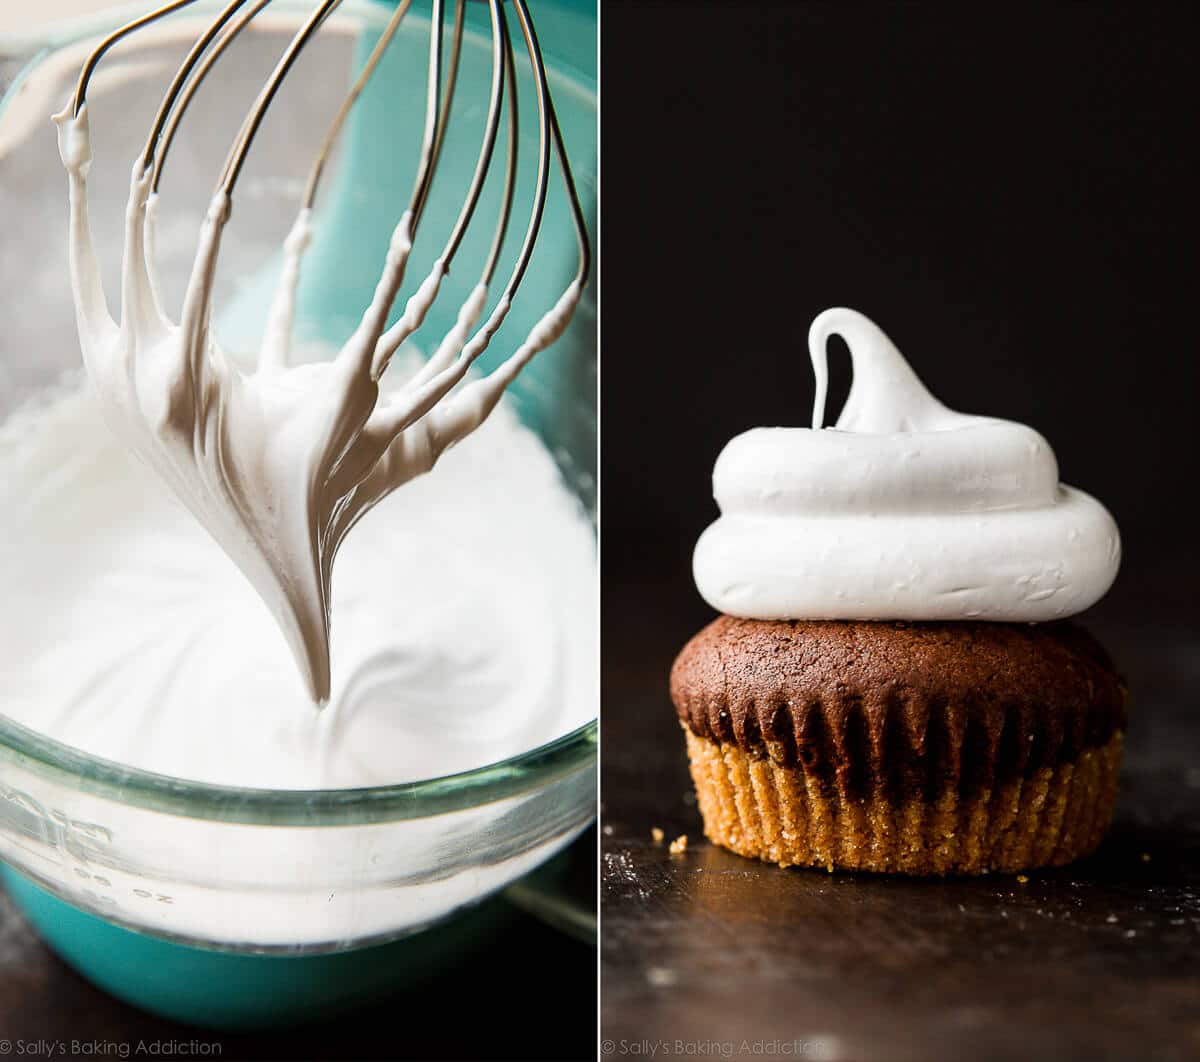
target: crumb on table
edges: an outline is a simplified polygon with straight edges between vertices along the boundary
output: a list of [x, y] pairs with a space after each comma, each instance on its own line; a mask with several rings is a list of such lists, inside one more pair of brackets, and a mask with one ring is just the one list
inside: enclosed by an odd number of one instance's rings
[[687, 851], [688, 843], [688, 838], [686, 834], [682, 834], [670, 843], [669, 848], [669, 852], [674, 855], [677, 854], [682, 854]]
[[1027, 884], [1029, 880], [1028, 876], [1021, 874], [1017, 874], [1016, 881], [1021, 884]]
[[654, 843], [658, 845], [661, 845], [665, 837], [664, 831], [660, 828], [656, 826], [651, 828], [651, 837]]

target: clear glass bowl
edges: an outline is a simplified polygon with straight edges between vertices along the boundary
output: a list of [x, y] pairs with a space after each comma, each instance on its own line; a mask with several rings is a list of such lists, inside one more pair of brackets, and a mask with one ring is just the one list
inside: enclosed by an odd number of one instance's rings
[[[597, 722], [516, 757], [455, 776], [389, 787], [305, 792], [220, 788], [133, 770], [77, 752], [0, 717], [0, 850], [18, 899], [66, 957], [108, 986], [132, 984], [134, 970], [121, 971], [123, 941], [136, 952], [142, 935], [214, 958], [322, 956], [375, 946], [411, 934], [502, 889], [561, 850], [595, 815]], [[66, 273], [65, 184], [48, 115], [62, 105], [89, 45], [118, 20], [107, 18], [0, 45], [0, 204], [0, 421], [80, 363]], [[353, 70], [386, 20], [387, 7], [348, 1], [305, 55], [279, 94], [245, 170], [220, 263], [218, 332], [234, 348], [261, 325], [261, 306], [308, 166]], [[308, 259], [297, 330], [312, 339], [340, 335], [362, 306], [411, 178], [421, 107], [397, 107], [388, 80], [409, 85], [428, 25], [413, 17], [386, 60], [345, 141], [324, 209], [331, 235]], [[164, 202], [181, 236], [161, 233], [159, 255], [167, 299], [177, 305], [194, 250], [195, 232], [235, 126], [305, 6], [272, 5], [218, 68], [221, 81], [198, 94], [164, 176]], [[119, 47], [102, 66], [89, 95], [97, 155], [91, 185], [92, 217], [110, 294], [115, 291], [127, 176], [167, 77], [203, 22], [185, 14]], [[595, 305], [590, 294], [565, 338], [528, 368], [511, 398], [522, 418], [544, 438], [571, 487], [595, 511]], [[595, 6], [543, 0], [532, 5], [554, 80], [555, 98], [583, 199], [594, 218], [596, 179]], [[545, 233], [514, 314], [495, 347], [502, 355], [568, 281], [575, 251], [561, 193], [551, 192]], [[424, 276], [444, 220], [457, 209], [462, 185], [454, 183], [478, 137], [468, 121], [447, 140], [438, 186], [430, 202], [409, 276]], [[452, 273], [427, 329], [440, 336], [475, 277], [467, 266]], [[123, 993], [144, 1005], [208, 1024], [225, 1021], [219, 999], [197, 1015], [178, 992], [169, 1004], [134, 987]], [[469, 32], [460, 94], [478, 93], [487, 44]], [[537, 137], [528, 80], [522, 83], [523, 180], [530, 181]], [[56, 933], [68, 909], [116, 932], [102, 946], [82, 932]], [[477, 261], [487, 238], [484, 225], [463, 245], [461, 262]]]

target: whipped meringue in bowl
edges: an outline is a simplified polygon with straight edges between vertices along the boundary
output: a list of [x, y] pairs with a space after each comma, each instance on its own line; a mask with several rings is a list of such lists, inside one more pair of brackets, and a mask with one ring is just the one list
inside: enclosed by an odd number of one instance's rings
[[[1101, 598], [1114, 581], [1122, 555], [1118, 530], [1110, 513], [1090, 495], [1060, 483], [1056, 458], [1047, 440], [1032, 428], [1007, 420], [952, 411], [931, 395], [888, 336], [863, 314], [836, 307], [819, 314], [808, 333], [816, 386], [812, 428], [759, 427], [732, 438], [716, 460], [712, 485], [722, 515], [700, 537], [692, 560], [696, 585], [707, 602], [721, 612], [750, 619], [926, 620], [1050, 621], [1080, 613]], [[839, 334], [849, 346], [854, 380], [835, 427], [823, 428], [827, 387], [827, 341]]]
[[[70, 282], [68, 194], [48, 112], [66, 96], [104, 21], [38, 60], [0, 107], [0, 185], [15, 204], [0, 246], [0, 275], [16, 293], [0, 341], [0, 449], [9, 607], [0, 654], [7, 664], [0, 723], [0, 853], [5, 881], [42, 935], [101, 985], [184, 1020], [310, 1018], [326, 998], [340, 1006], [369, 997], [371, 966], [390, 986], [397, 971], [366, 949], [435, 925], [517, 881], [561, 851], [594, 819], [597, 742], [596, 628], [594, 295], [586, 291], [579, 322], [475, 433], [373, 508], [345, 539], [331, 583], [331, 695], [320, 709], [269, 604], [170, 483], [111, 430], [111, 401], [79, 369], [80, 351]], [[250, 351], [263, 333], [298, 190], [337, 102], [293, 79], [264, 128], [266, 151], [247, 171], [246, 206], [225, 235], [213, 327], [231, 351]], [[332, 169], [294, 318], [299, 372], [351, 335], [386, 251], [391, 228], [349, 224], [334, 207], [396, 223], [398, 165]], [[130, 182], [123, 164], [141, 150], [161, 95], [164, 57], [185, 54], [204, 27], [188, 16], [123, 45], [125, 79], [96, 79], [89, 101], [98, 152], [88, 191], [101, 277], [116, 310]], [[164, 306], [177, 310], [190, 278], [212, 178], [205, 166], [175, 168], [151, 275]], [[391, 12], [357, 3], [332, 18], [310, 59], [340, 84], [377, 38]], [[287, 10], [238, 41], [224, 86], [255, 91], [306, 12]], [[462, 204], [457, 159], [477, 156], [476, 128], [464, 122], [448, 129], [440, 183], [426, 204], [427, 231]], [[219, 162], [229, 144], [223, 92], [200, 93], [189, 116], [189, 152]], [[525, 335], [573, 245], [533, 259], [526, 285], [535, 296], [508, 320]], [[594, 141], [595, 95], [584, 82], [557, 100], [566, 137]], [[456, 269], [426, 324], [435, 341], [447, 333], [475, 275]], [[406, 124], [392, 93], [363, 94], [364, 136], [385, 117], [389, 131]], [[146, 979], [130, 959], [135, 941], [195, 973]], [[381, 382], [409, 380], [429, 363], [400, 348]], [[368, 145], [404, 159], [409, 139], [395, 133]], [[159, 346], [139, 350], [148, 373], [175, 349]], [[563, 233], [564, 201], [550, 200], [545, 223]], [[427, 23], [398, 35], [425, 54]], [[520, 158], [536, 159], [537, 126], [528, 124]], [[238, 962], [256, 965], [253, 993], [237, 977]], [[464, 263], [492, 234], [481, 231], [464, 242]], [[407, 79], [407, 51], [380, 65]], [[306, 965], [329, 954], [336, 978]], [[293, 959], [313, 994], [298, 992]], [[411, 268], [429, 269], [419, 244]], [[149, 280], [128, 289], [153, 297]]]

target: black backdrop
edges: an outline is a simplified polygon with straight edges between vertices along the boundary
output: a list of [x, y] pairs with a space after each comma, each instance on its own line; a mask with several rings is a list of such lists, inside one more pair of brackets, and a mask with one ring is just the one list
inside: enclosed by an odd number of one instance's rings
[[[832, 304], [860, 309], [887, 330], [935, 393], [952, 407], [1022, 420], [1043, 432], [1057, 451], [1063, 479], [1103, 499], [1122, 527], [1126, 555], [1113, 599], [1148, 610], [1192, 606], [1196, 528], [1189, 514], [1197, 464], [1196, 214], [1197, 174], [1189, 152], [1196, 135], [1197, 63], [1184, 6], [996, 5], [930, 5], [611, 1], [603, 4], [602, 211], [602, 503], [607, 671], [619, 666], [623, 629], [638, 616], [671, 611], [671, 638], [684, 637], [709, 613], [690, 585], [690, 553], [698, 533], [716, 514], [708, 476], [723, 442], [754, 424], [806, 425], [813, 393], [804, 338], [813, 315]], [[833, 368], [844, 393], [849, 359]]]

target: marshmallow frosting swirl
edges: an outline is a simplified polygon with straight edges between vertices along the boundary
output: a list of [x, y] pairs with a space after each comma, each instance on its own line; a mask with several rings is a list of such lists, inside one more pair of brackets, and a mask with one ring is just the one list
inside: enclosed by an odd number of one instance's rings
[[[818, 315], [809, 332], [809, 348], [817, 385], [812, 428], [755, 428], [732, 439], [720, 454], [713, 471], [714, 494], [723, 515], [702, 534], [694, 553], [694, 576], [701, 595], [715, 608], [730, 615], [759, 619], [934, 620], [1048, 621], [1081, 612], [1099, 599], [1113, 583], [1120, 561], [1120, 536], [1110, 513], [1090, 495], [1059, 483], [1057, 461], [1047, 441], [1033, 429], [1012, 421], [953, 412], [930, 394], [889, 338], [869, 319], [850, 309], [835, 308]], [[836, 333], [847, 342], [854, 376], [847, 402], [834, 428], [822, 428], [827, 387], [827, 340]]]

